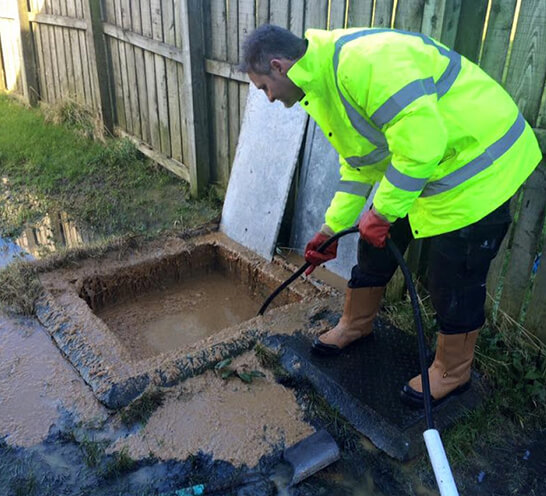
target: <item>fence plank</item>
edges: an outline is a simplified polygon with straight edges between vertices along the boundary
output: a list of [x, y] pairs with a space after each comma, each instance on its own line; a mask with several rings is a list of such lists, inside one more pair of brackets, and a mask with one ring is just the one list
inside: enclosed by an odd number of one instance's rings
[[[144, 55], [144, 50], [137, 45], [133, 44], [135, 64], [137, 78], [138, 108], [140, 119], [140, 130], [142, 140], [146, 143], [150, 143], [150, 135], [148, 109], [148, 92], [145, 75], [146, 73]], [[131, 17], [132, 32], [142, 37], [141, 0], [132, 0]]]
[[[236, 150], [236, 144], [238, 139], [240, 118], [239, 114], [240, 110], [239, 99], [239, 83], [230, 80], [228, 83], [228, 94], [229, 142], [229, 164], [233, 163]], [[239, 60], [238, 49], [238, 36], [239, 32], [238, 25], [238, 1], [229, 1], [227, 11], [227, 51], [228, 63], [237, 64]], [[275, 7], [271, 4], [271, 11]]]
[[289, 17], [290, 9], [290, 0], [272, 0], [270, 4], [270, 18], [269, 23], [280, 26], [285, 28], [289, 28], [289, 24], [290, 20]]
[[[60, 96], [62, 100], [70, 96], [69, 93], [67, 71], [67, 63], [65, 54], [64, 33], [64, 27], [57, 26], [53, 26], [55, 37], [55, 49], [57, 53], [60, 88]], [[52, 0], [52, 11], [54, 16], [61, 17], [60, 0]]]
[[184, 86], [188, 117], [186, 122], [191, 145], [188, 151], [188, 165], [191, 177], [190, 188], [192, 196], [200, 196], [208, 185], [210, 175], [209, 146], [210, 148], [207, 106], [206, 83], [203, 60], [205, 51], [204, 40], [203, 6], [200, 0], [183, 0], [181, 12], [182, 16], [181, 28], [184, 36], [183, 43], [185, 57], [184, 70], [186, 78]]
[[[256, 15], [255, 8], [255, 0], [239, 0], [239, 39], [238, 56], [237, 60], [239, 61], [242, 53], [242, 46], [247, 35], [253, 31], [255, 27], [255, 19]], [[238, 83], [239, 91], [239, 131], [241, 127], [247, 100], [248, 84], [242, 83]], [[231, 168], [231, 162], [230, 164], [230, 170]]]
[[[184, 164], [188, 164], [188, 158], [187, 154], [191, 147], [190, 138], [188, 134], [188, 127], [186, 121], [191, 117], [185, 105], [183, 87], [185, 83], [184, 67], [182, 62], [177, 64], [176, 63], [179, 92], [178, 96], [180, 112], [182, 141], [182, 160]], [[181, 23], [182, 19], [181, 2], [176, 0], [174, 5], [175, 45], [178, 49], [182, 50], [183, 44], [183, 27]]]
[[[152, 149], [159, 150], [161, 146], [161, 140], [159, 126], [159, 113], [157, 101], [156, 79], [155, 70], [155, 63], [154, 54], [147, 50], [144, 52], [145, 70], [145, 77], [148, 96], [148, 119], [149, 132]], [[143, 36], [152, 40], [152, 26], [151, 5], [150, 0], [141, 0], [141, 10], [142, 32]]]
[[[74, 51], [75, 46], [79, 45], [77, 32], [73, 29], [67, 29], [65, 36], [66, 51], [67, 61], [69, 65], [69, 89], [72, 96], [75, 100], [81, 103], [85, 102], [83, 91], [83, 82], [81, 76], [80, 61], [79, 57], [76, 57]], [[75, 18], [76, 12], [75, 6], [73, 0], [66, 0], [65, 5], [65, 15], [72, 20], [78, 20]]]
[[[162, 56], [154, 55], [155, 65], [156, 85], [159, 120], [160, 138], [161, 146], [160, 151], [170, 157], [171, 151], [169, 121], [168, 98], [165, 60]], [[151, 0], [152, 30], [153, 38], [158, 41], [163, 42], [164, 38], [162, 19], [161, 0]]]
[[303, 37], [304, 33], [304, 25], [305, 11], [302, 4], [304, 2], [293, 2], [293, 0], [290, 4], [290, 16], [289, 27], [290, 31], [298, 36]]
[[[167, 88], [169, 117], [171, 148], [171, 156], [182, 163], [182, 143], [179, 96], [177, 62], [167, 59], [166, 60]], [[175, 25], [173, 0], [164, 0], [163, 5], [163, 27], [165, 42], [170, 45], [175, 46]]]
[[480, 50], [482, 33], [487, 9], [487, 0], [463, 0], [460, 11], [459, 27], [456, 38], [455, 45], [455, 49], [460, 53], [474, 62], [478, 62]]
[[[91, 56], [93, 57], [90, 61], [88, 47], [94, 48], [90, 37], [90, 33], [87, 29], [86, 31], [78, 31], [80, 60], [82, 70], [84, 87], [85, 99], [86, 104], [91, 108], [100, 109], [100, 95], [97, 87], [96, 68], [90, 64], [92, 59], [94, 62], [94, 54]], [[83, 3], [83, 0], [76, 0], [76, 16], [81, 19], [90, 18], [88, 0]]]
[[85, 15], [88, 20], [89, 25], [87, 36], [89, 47], [89, 52], [91, 55], [89, 63], [91, 64], [90, 73], [95, 89], [94, 93], [97, 99], [96, 108], [101, 113], [103, 123], [107, 130], [113, 131], [113, 117], [112, 102], [107, 67], [107, 59], [101, 11], [101, 4], [100, 0], [91, 0], [86, 4], [85, 11]]
[[435, 39], [440, 40], [443, 30], [445, 12], [446, 12], [446, 0], [429, 0], [424, 4], [422, 25], [420, 29], [422, 33], [430, 36]]
[[32, 38], [31, 29], [28, 14], [28, 4], [26, 0], [18, 0], [21, 48], [23, 59], [22, 63], [24, 66], [19, 70], [24, 73], [24, 77], [23, 86], [26, 99], [32, 106], [37, 105], [39, 93], [39, 85], [35, 61], [34, 44]]
[[496, 0], [492, 5], [482, 54], [480, 62], [480, 66], [492, 77], [498, 82], [502, 81], [503, 72], [510, 42], [510, 36], [516, 3], [516, 0]]
[[329, 18], [329, 24], [328, 29], [332, 29], [343, 28], [345, 25], [345, 17], [347, 6], [346, 4], [348, 0], [338, 0], [330, 3]]
[[454, 48], [457, 34], [459, 27], [460, 14], [462, 2], [462, 0], [445, 0], [446, 5], [445, 7], [443, 28], [440, 40], [446, 45], [451, 48]]
[[367, 27], [371, 26], [372, 21], [373, 7], [373, 0], [351, 0], [349, 4], [347, 27]]
[[[211, 174], [211, 180], [227, 187], [230, 169], [229, 148], [228, 88], [228, 80], [231, 76], [227, 75], [223, 77], [209, 76], [209, 87], [211, 88], [210, 111], [212, 118], [212, 145], [213, 156]], [[211, 0], [209, 14], [210, 38], [210, 56], [216, 61], [225, 61], [227, 57], [227, 33], [226, 18], [227, 14], [225, 0]]]
[[523, 0], [521, 5], [516, 34], [510, 58], [508, 75], [505, 86], [517, 103], [524, 116], [531, 125], [535, 124], [539, 110], [542, 93], [544, 87], [546, 71], [546, 28], [546, 2], [542, 0]]
[[539, 337], [542, 341], [546, 343], [546, 327], [544, 324], [546, 321], [546, 305], [544, 304], [546, 292], [546, 263], [544, 259], [544, 248], [546, 245], [546, 234], [544, 232], [542, 242], [542, 257], [536, 270], [536, 275], [524, 323], [525, 327]]
[[307, 1], [305, 8], [305, 23], [306, 29], [311, 28], [322, 29], [326, 29], [327, 25], [328, 13], [328, 0], [315, 0], [313, 1]]
[[546, 168], [542, 165], [533, 173], [524, 185], [522, 203], [515, 228], [510, 257], [510, 264], [505, 278], [500, 301], [500, 308], [513, 318], [518, 319], [526, 292], [529, 287], [530, 275], [541, 234], [546, 203], [546, 196], [544, 192], [546, 188]]
[[[113, 92], [115, 100], [114, 113], [116, 117], [115, 122], [119, 127], [124, 129], [126, 128], [125, 109], [125, 104], [123, 96], [122, 80], [118, 46], [119, 42], [117, 39], [107, 36], [109, 51], [109, 55], [112, 68]], [[115, 20], [114, 0], [105, 0], [105, 20], [114, 24]]]
[[[131, 128], [134, 136], [142, 138], [141, 124], [139, 108], [138, 89], [137, 81], [138, 77], [136, 72], [135, 51], [134, 46], [130, 43], [126, 43], [125, 48], [128, 92], [130, 107]], [[130, 0], [121, 0], [120, 5], [121, 21], [121, 27], [127, 32], [132, 32], [132, 24], [131, 5]]]
[[373, 27], [391, 27], [391, 21], [393, 10], [393, 0], [386, 0], [382, 1], [375, 2], [373, 22]]
[[[43, 26], [38, 23], [33, 23], [33, 29], [38, 35], [36, 39], [38, 40], [37, 45], [37, 52], [40, 69], [40, 74], [43, 79], [43, 82], [41, 86], [41, 96], [42, 100], [49, 103], [54, 100], [54, 90], [52, 82], [52, 67], [49, 48], [49, 38]], [[37, 0], [36, 0], [34, 9], [39, 8], [36, 4]]]
[[256, 25], [259, 26], [269, 22], [270, 16], [269, 10], [270, 8], [270, 0], [256, 0]]
[[[48, 90], [46, 81], [46, 70], [44, 66], [43, 50], [39, 23], [31, 22], [31, 30], [32, 30], [35, 47], [36, 69], [38, 76], [40, 93], [39, 98], [44, 101], [48, 101], [47, 92]], [[32, 0], [30, 4], [29, 21], [31, 16], [36, 10], [36, 0]], [[2, 64], [0, 60], [0, 67]]]
[[423, 23], [423, 17], [424, 5], [421, 0], [404, 0], [398, 4], [395, 14], [394, 28], [399, 29], [417, 32], [421, 31], [421, 27]]

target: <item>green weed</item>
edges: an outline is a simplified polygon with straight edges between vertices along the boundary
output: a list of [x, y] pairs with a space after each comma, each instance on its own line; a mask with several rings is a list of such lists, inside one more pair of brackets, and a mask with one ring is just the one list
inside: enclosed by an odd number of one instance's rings
[[91, 440], [89, 438], [85, 437], [79, 444], [81, 450], [83, 455], [85, 464], [90, 468], [94, 468], [99, 466], [103, 457], [105, 453], [105, 443], [103, 442]]
[[136, 465], [137, 461], [131, 458], [128, 453], [126, 446], [119, 452], [115, 452], [111, 457], [106, 464], [104, 468], [101, 472], [103, 477], [110, 478], [117, 477], [132, 470]]
[[129, 427], [131, 427], [137, 424], [145, 425], [151, 416], [164, 402], [165, 394], [163, 390], [159, 389], [144, 392], [139, 398], [123, 409], [120, 413], [120, 418], [123, 424]]

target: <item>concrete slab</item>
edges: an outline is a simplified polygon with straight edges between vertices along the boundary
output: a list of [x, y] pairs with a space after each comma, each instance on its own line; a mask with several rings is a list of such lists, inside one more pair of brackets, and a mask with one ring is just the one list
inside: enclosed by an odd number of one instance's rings
[[239, 137], [236, 154], [224, 203], [220, 228], [227, 236], [270, 261], [272, 258], [302, 141], [307, 120], [307, 114], [297, 105], [287, 110], [280, 102], [270, 103], [264, 93], [250, 85], [244, 118]]
[[[298, 190], [291, 234], [290, 247], [302, 254], [307, 243], [324, 222], [324, 215], [336, 191], [340, 179], [338, 154], [330, 144], [320, 129], [314, 122], [310, 121], [306, 137], [306, 144], [299, 179]], [[337, 258], [324, 265], [328, 270], [346, 279], [350, 279], [351, 267], [356, 264], [356, 249], [358, 238], [357, 234], [352, 234], [340, 239]], [[367, 208], [368, 204], [363, 208]]]
[[[405, 461], [421, 453], [425, 448], [422, 433], [426, 428], [423, 410], [416, 410], [404, 405], [400, 399], [400, 390], [407, 380], [419, 372], [419, 363], [416, 338], [405, 333], [380, 319], [376, 319], [373, 335], [349, 347], [336, 357], [320, 357], [310, 352], [311, 338], [303, 335], [277, 336], [270, 338], [267, 344], [280, 352], [282, 366], [293, 376], [310, 381], [317, 391], [359, 431], [371, 440], [373, 444], [394, 458]], [[473, 384], [469, 391], [458, 397], [451, 398], [432, 410], [436, 428], [441, 430], [449, 426], [481, 402], [479, 378], [474, 377]]]

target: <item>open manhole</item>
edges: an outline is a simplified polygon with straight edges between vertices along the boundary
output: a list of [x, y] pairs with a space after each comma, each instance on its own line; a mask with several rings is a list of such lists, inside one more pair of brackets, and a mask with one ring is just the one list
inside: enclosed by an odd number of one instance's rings
[[[185, 378], [199, 373], [217, 361], [249, 348], [264, 332], [254, 318], [263, 301], [291, 272], [278, 263], [269, 263], [220, 234], [211, 234], [184, 241], [176, 239], [157, 249], [128, 256], [121, 260], [114, 256], [99, 260], [86, 259], [76, 267], [53, 270], [40, 276], [46, 290], [37, 307], [37, 316], [61, 349], [91, 387], [100, 401], [110, 408], [124, 407], [150, 385], [169, 386]], [[273, 304], [280, 306], [301, 301], [304, 297], [318, 294], [320, 289], [301, 279], [281, 293]]]

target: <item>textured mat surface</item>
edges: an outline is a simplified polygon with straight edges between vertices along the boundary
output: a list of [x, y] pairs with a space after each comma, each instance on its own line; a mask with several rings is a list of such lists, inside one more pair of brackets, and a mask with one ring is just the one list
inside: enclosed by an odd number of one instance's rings
[[[337, 357], [320, 357], [311, 352], [311, 338], [303, 334], [296, 336], [274, 336], [269, 344], [280, 351], [282, 364], [292, 375], [309, 380], [320, 394], [334, 407], [358, 430], [372, 441], [376, 446], [397, 459], [406, 460], [420, 453], [425, 448], [422, 433], [426, 429], [423, 410], [416, 410], [404, 405], [400, 399], [400, 388], [420, 370], [416, 338], [407, 334], [387, 323], [376, 319], [373, 334], [344, 350]], [[472, 386], [467, 393], [447, 400], [433, 410], [435, 426], [440, 430], [450, 425], [472, 408], [476, 407], [480, 400], [479, 379], [474, 377]]]

